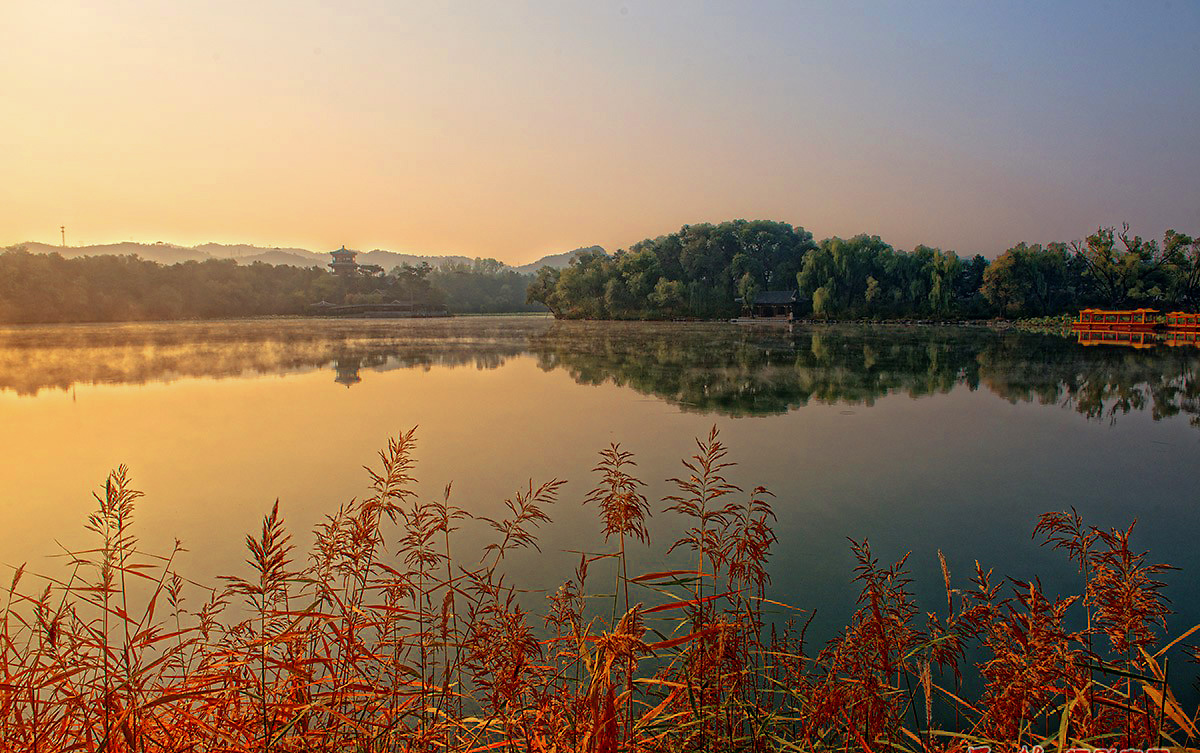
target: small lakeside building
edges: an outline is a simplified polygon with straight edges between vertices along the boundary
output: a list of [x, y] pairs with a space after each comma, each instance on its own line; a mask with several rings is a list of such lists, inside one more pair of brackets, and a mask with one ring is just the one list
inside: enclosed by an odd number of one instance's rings
[[744, 309], [748, 309], [751, 318], [794, 320], [800, 317], [800, 298], [797, 290], [775, 290], [759, 292], [752, 302], [747, 303], [744, 298], [738, 298], [734, 301], [742, 304]]

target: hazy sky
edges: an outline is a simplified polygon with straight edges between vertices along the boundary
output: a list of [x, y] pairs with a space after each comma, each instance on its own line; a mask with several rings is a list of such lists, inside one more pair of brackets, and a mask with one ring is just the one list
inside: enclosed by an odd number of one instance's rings
[[402, 2], [398, 0], [0, 0], [0, 245], [28, 240], [56, 242], [65, 223], [69, 245], [134, 239], [192, 244], [210, 241], [492, 256], [514, 264], [595, 242], [613, 249], [696, 222], [764, 218], [800, 224], [820, 237], [870, 232], [903, 249], [921, 243], [991, 256], [1018, 241], [1071, 240], [1101, 225], [1127, 221], [1142, 235], [1158, 236], [1168, 227], [1200, 234], [1200, 3], [1194, 2], [735, 2]]

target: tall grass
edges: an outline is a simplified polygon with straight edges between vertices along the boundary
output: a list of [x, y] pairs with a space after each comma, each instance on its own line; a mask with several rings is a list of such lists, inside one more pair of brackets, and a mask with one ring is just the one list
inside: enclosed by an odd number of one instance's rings
[[[969, 745], [1122, 748], [1192, 745], [1198, 737], [1196, 711], [1185, 711], [1171, 690], [1165, 654], [1200, 628], [1164, 643], [1168, 606], [1159, 577], [1168, 569], [1131, 548], [1133, 529], [1103, 530], [1087, 526], [1075, 511], [1042, 515], [1034, 534], [1065, 553], [1082, 575], [1079, 595], [1054, 599], [1035, 580], [1000, 582], [979, 564], [967, 583], [956, 582], [941, 553], [945, 608], [923, 614], [912, 597], [906, 559], [881, 564], [866, 541], [851, 541], [859, 599], [847, 626], [822, 647], [806, 644], [808, 614], [771, 591], [767, 564], [776, 541], [771, 493], [759, 486], [746, 493], [728, 477], [734, 467], [715, 428], [697, 444], [661, 508], [683, 518], [683, 535], [668, 547], [689, 553], [682, 570], [630, 574], [628, 548], [650, 546], [651, 506], [631, 453], [615, 444], [599, 452], [594, 487], [580, 502], [596, 506], [608, 551], [581, 554], [576, 571], [537, 608], [506, 574], [506, 558], [516, 550], [539, 547], [538, 532], [561, 503], [563, 481], [528, 482], [500, 505], [498, 516], [477, 518], [494, 536], [479, 552], [461, 552], [458, 530], [472, 516], [453, 503], [452, 489], [427, 499], [413, 488], [415, 430], [391, 439], [369, 474], [370, 494], [340, 506], [317, 527], [310, 552], [298, 552], [276, 501], [247, 542], [246, 571], [207, 586], [189, 581], [174, 565], [180, 546], [164, 557], [143, 553], [131, 527], [140, 495], [123, 466], [109, 475], [87, 522], [96, 546], [72, 555], [65, 575], [28, 590], [25, 568], [14, 570], [0, 615], [0, 751], [572, 751], [606, 753], [621, 751], [966, 750]], [[963, 698], [963, 674], [976, 675], [982, 692]]]

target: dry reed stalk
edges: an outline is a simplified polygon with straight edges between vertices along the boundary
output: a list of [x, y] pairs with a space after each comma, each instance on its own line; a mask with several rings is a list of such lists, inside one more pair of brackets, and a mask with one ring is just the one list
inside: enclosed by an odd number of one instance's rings
[[[522, 548], [534, 548], [563, 482], [530, 483], [504, 502], [505, 518], [474, 518], [450, 503], [450, 489], [428, 501], [413, 490], [414, 431], [389, 440], [367, 497], [341, 506], [318, 527], [308, 563], [298, 565], [277, 502], [247, 542], [249, 575], [226, 577], [222, 590], [192, 584], [175, 569], [179, 543], [167, 557], [141, 553], [132, 529], [137, 493], [122, 466], [109, 477], [87, 524], [99, 541], [95, 549], [70, 555], [68, 576], [21, 588], [34, 576], [16, 567], [0, 618], [0, 752], [74, 750], [116, 753], [184, 751], [578, 751], [582, 753], [676, 753], [705, 750], [963, 750], [967, 741], [996, 746], [1035, 744], [1059, 753], [1074, 745], [1181, 746], [1197, 737], [1196, 713], [1186, 713], [1168, 685], [1165, 654], [1200, 626], [1153, 652], [1170, 612], [1159, 577], [1168, 570], [1132, 548], [1132, 529], [1088, 528], [1075, 512], [1047, 514], [1035, 529], [1083, 572], [1083, 594], [1056, 599], [1045, 596], [1038, 581], [1009, 581], [1007, 592], [977, 563], [969, 588], [955, 588], [946, 559], [938, 551], [947, 609], [918, 621], [904, 558], [882, 567], [866, 542], [851, 542], [860, 596], [848, 626], [813, 657], [806, 650], [806, 626], [774, 622], [767, 564], [775, 538], [770, 494], [759, 486], [737, 503], [726, 451], [714, 428], [684, 464], [688, 472], [665, 502], [689, 524], [677, 547], [696, 559], [689, 569], [630, 575], [625, 538], [649, 544], [648, 509], [630, 454], [614, 444], [601, 453], [598, 482], [585, 501], [599, 505], [606, 539], [617, 538], [617, 554], [581, 554], [575, 574], [551, 597], [539, 626], [505, 571], [506, 559]], [[588, 567], [610, 557], [618, 561], [613, 606], [625, 598], [621, 619], [588, 613]], [[453, 531], [479, 522], [496, 536], [473, 566], [450, 546]], [[979, 699], [962, 699], [960, 677], [976, 669], [985, 686]], [[952, 730], [937, 729], [939, 703], [963, 721]], [[1082, 632], [1066, 628], [1079, 604], [1087, 611]], [[630, 589], [643, 589], [654, 605], [631, 604]], [[966, 661], [976, 646], [986, 653], [978, 668]], [[943, 674], [955, 677], [953, 691], [938, 684]]]

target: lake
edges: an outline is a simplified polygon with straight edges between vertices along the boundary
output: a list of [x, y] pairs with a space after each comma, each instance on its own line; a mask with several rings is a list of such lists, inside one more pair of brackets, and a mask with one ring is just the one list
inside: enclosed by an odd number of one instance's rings
[[[438, 495], [453, 481], [453, 501], [477, 515], [501, 515], [503, 500], [531, 480], [567, 479], [538, 551], [523, 552], [510, 562], [515, 579], [532, 588], [551, 588], [571, 573], [580, 550], [607, 551], [594, 508], [583, 506], [599, 451], [614, 441], [634, 454], [656, 516], [653, 547], [632, 554], [637, 568], [663, 568], [679, 561], [661, 555], [682, 527], [660, 503], [700, 437], [715, 424], [736, 463], [730, 478], [747, 490], [761, 483], [773, 492], [779, 540], [771, 564], [775, 597], [817, 612], [814, 633], [827, 637], [849, 617], [856, 595], [848, 538], [868, 538], [878, 558], [890, 562], [909, 552], [915, 590], [925, 610], [944, 608], [938, 549], [962, 586], [978, 561], [1001, 576], [1040, 577], [1049, 592], [1078, 592], [1080, 578], [1062, 556], [1030, 538], [1038, 513], [1075, 507], [1093, 526], [1126, 526], [1136, 518], [1135, 546], [1183, 569], [1167, 576], [1176, 609], [1172, 635], [1200, 621], [1195, 585], [1200, 556], [1194, 542], [1200, 522], [1200, 348], [1085, 347], [1068, 338], [966, 327], [736, 325], [728, 323], [584, 323], [533, 317], [462, 317], [453, 319], [353, 321], [299, 319], [0, 328], [0, 563], [53, 573], [56, 554], [93, 545], [82, 525], [109, 470], [127, 463], [140, 499], [136, 522], [143, 548], [164, 553], [181, 538], [183, 572], [207, 584], [218, 574], [243, 573], [243, 542], [276, 498], [298, 545], [339, 503], [366, 492], [367, 473], [388, 438], [417, 425], [419, 492]], [[476, 559], [488, 532], [470, 524], [460, 533], [461, 551]]]

